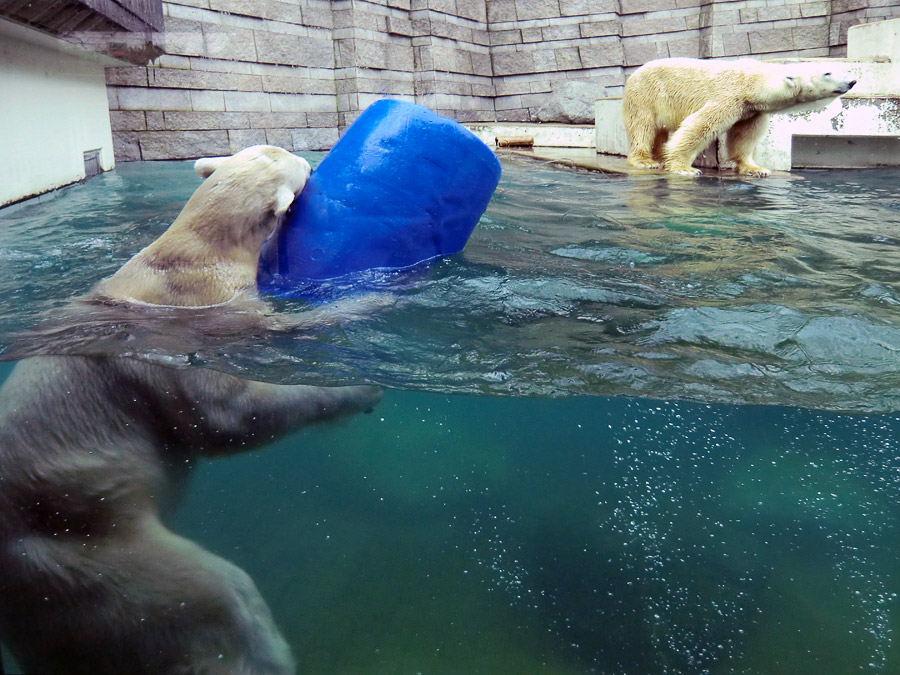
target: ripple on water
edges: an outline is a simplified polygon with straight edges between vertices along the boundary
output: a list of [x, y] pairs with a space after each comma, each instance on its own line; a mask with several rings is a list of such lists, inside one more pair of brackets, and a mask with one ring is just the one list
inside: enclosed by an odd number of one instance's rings
[[[804, 179], [671, 181], [657, 176], [614, 178], [549, 169], [518, 160], [506, 160], [499, 191], [462, 254], [402, 273], [377, 273], [303, 289], [304, 298], [272, 298], [276, 311], [302, 315], [359, 289], [393, 296], [392, 308], [321, 326], [310, 333], [309, 328], [223, 344], [215, 338], [180, 353], [175, 339], [157, 345], [154, 331], [122, 332], [123, 346], [105, 336], [102, 350], [166, 355], [274, 381], [337, 384], [363, 380], [432, 391], [507, 394], [648, 394], [729, 402], [776, 403], [845, 410], [895, 410], [899, 403], [890, 392], [900, 390], [894, 308], [900, 296], [900, 249], [891, 234], [898, 226], [897, 171], [811, 173]], [[114, 172], [62, 190], [51, 199], [0, 212], [0, 258], [7, 269], [0, 282], [0, 346], [8, 353], [13, 336], [43, 321], [67, 299], [85, 292], [162, 232], [198, 184], [189, 162], [125, 163]]]

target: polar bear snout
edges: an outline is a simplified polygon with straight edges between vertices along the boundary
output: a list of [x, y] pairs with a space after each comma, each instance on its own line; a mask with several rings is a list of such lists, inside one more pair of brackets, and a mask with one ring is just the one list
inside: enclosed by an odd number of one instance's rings
[[836, 73], [827, 72], [822, 75], [822, 80], [826, 83], [830, 83], [833, 87], [833, 94], [838, 96], [846, 93], [857, 83], [857, 79], [851, 79], [847, 74], [841, 73], [834, 74]]
[[312, 172], [311, 166], [306, 160], [278, 147], [265, 145], [250, 146], [232, 156], [197, 159], [194, 165], [195, 172], [202, 177], [214, 183], [218, 181], [213, 175], [217, 176], [219, 184], [228, 185], [228, 177], [240, 176], [248, 194], [234, 196], [241, 201], [243, 211], [252, 201], [252, 196], [268, 193], [271, 197], [272, 209], [276, 217], [281, 217], [304, 188]]
[[852, 80], [847, 83], [840, 86], [835, 92], [841, 95], [847, 93], [857, 82], [857, 80]]
[[300, 157], [293, 155], [289, 155], [293, 160], [287, 181], [288, 186], [292, 191], [295, 196], [300, 194], [304, 188], [312, 172], [311, 166], [309, 165], [308, 161]]

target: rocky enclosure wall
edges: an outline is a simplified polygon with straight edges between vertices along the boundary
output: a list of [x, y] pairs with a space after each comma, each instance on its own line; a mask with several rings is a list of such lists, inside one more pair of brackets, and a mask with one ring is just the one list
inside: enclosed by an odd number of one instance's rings
[[329, 148], [342, 130], [371, 102], [384, 96], [414, 101], [462, 121], [532, 121], [555, 87], [571, 80], [592, 80], [618, 95], [629, 72], [646, 61], [667, 56], [718, 57], [758, 56], [762, 58], [844, 56], [848, 26], [900, 16], [900, 5], [890, 0], [170, 0], [165, 3], [165, 54], [147, 67], [107, 68], [107, 83], [116, 160], [183, 158], [230, 153], [254, 143], [270, 143], [294, 150]]

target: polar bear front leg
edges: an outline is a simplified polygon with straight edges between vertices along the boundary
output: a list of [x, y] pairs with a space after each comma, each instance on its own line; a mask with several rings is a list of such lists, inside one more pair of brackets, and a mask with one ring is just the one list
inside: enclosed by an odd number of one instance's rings
[[770, 116], [768, 114], [758, 113], [747, 119], [736, 122], [728, 131], [726, 137], [727, 152], [729, 160], [734, 162], [736, 172], [741, 175], [764, 177], [770, 175], [770, 170], [756, 164], [753, 158], [753, 153], [757, 144], [767, 129]]
[[626, 160], [630, 166], [646, 169], [657, 169], [662, 168], [663, 164], [658, 151], [657, 139], [659, 134], [654, 117], [651, 111], [643, 110], [629, 99], [623, 105], [623, 111], [629, 143], [629, 152]]
[[740, 106], [729, 100], [708, 103], [699, 110], [686, 117], [667, 143], [663, 152], [666, 171], [684, 175], [699, 175], [701, 170], [691, 167], [698, 154], [708, 146], [717, 135], [734, 124], [740, 116]]

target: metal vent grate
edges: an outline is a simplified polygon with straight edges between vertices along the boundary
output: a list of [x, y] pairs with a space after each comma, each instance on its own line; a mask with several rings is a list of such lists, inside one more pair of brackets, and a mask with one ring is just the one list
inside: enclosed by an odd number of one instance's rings
[[100, 158], [100, 149], [85, 151], [83, 154], [84, 159], [85, 177], [87, 178], [101, 173]]

